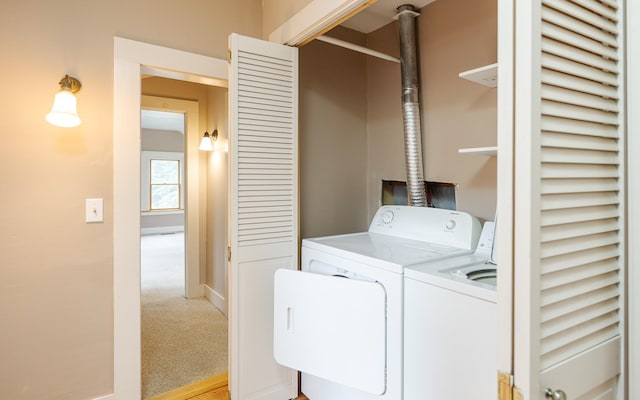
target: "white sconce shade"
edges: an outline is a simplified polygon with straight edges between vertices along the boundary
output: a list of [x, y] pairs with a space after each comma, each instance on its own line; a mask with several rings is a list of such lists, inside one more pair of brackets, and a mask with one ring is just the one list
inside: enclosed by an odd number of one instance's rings
[[210, 135], [206, 130], [203, 137], [201, 140], [200, 144], [199, 149], [203, 151], [212, 151], [214, 150], [214, 146], [213, 141], [217, 141], [218, 137], [218, 131], [214, 130], [212, 134]]
[[77, 113], [77, 101], [74, 93], [80, 90], [81, 84], [77, 79], [70, 77], [67, 74], [59, 83], [61, 88], [59, 92], [55, 94], [54, 102], [50, 112], [46, 115], [46, 119], [50, 124], [61, 127], [75, 127], [80, 125], [81, 121]]
[[205, 132], [205, 133], [200, 143], [199, 149], [203, 151], [212, 151], [213, 149], [213, 143], [210, 136], [208, 132]]

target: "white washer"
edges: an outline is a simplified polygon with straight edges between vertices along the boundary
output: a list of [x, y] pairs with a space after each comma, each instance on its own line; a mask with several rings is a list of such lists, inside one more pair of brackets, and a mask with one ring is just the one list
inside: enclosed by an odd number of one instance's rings
[[274, 287], [274, 356], [280, 364], [302, 371], [302, 392], [311, 400], [402, 400], [403, 332], [403, 275], [405, 267], [431, 260], [439, 260], [473, 252], [478, 240], [480, 225], [477, 219], [466, 213], [441, 209], [401, 206], [384, 206], [378, 210], [367, 232], [308, 239], [302, 241], [302, 271], [280, 270], [276, 272]]
[[496, 292], [495, 282], [497, 266], [492, 263], [491, 251], [494, 243], [493, 222], [487, 222], [477, 250], [474, 254], [408, 267], [405, 271], [404, 369], [404, 400], [444, 399], [453, 400], [492, 400], [498, 397], [496, 380], [497, 356], [496, 329], [497, 325]]

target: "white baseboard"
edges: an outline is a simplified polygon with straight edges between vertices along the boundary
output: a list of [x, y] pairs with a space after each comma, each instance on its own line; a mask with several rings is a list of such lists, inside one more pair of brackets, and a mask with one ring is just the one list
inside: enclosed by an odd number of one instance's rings
[[92, 400], [113, 400], [115, 399], [114, 394], [110, 394], [110, 395], [99, 397]]
[[217, 308], [227, 317], [227, 303], [224, 297], [214, 290], [205, 284], [202, 286], [204, 290], [204, 296]]
[[165, 234], [169, 233], [184, 232], [184, 227], [183, 225], [179, 225], [177, 226], [173, 226], [153, 227], [141, 228], [141, 235]]

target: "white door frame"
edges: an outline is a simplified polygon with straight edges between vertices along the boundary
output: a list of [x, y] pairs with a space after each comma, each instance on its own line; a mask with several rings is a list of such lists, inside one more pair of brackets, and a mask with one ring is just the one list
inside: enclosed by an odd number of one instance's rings
[[628, 267], [627, 302], [628, 318], [627, 325], [628, 333], [627, 355], [628, 367], [627, 373], [628, 399], [640, 398], [640, 272], [638, 268], [640, 264], [640, 252], [637, 246], [640, 240], [640, 160], [637, 156], [640, 152], [640, 115], [637, 111], [640, 106], [640, 78], [638, 74], [640, 70], [640, 48], [630, 39], [640, 37], [640, 25], [629, 22], [640, 19], [640, 4], [636, 1], [626, 1], [626, 15], [627, 87], [627, 161], [627, 191], [628, 195], [627, 206], [627, 214], [628, 252], [627, 257]]
[[140, 284], [140, 173], [131, 173], [140, 169], [140, 142], [141, 72], [152, 75], [160, 76], [223, 87], [227, 87], [227, 60], [219, 59], [121, 38], [114, 36], [114, 104], [113, 135], [114, 179], [113, 183], [114, 281], [114, 400], [140, 399], [141, 395]]
[[[498, 0], [498, 9], [498, 83], [497, 117], [498, 125], [497, 142], [498, 146], [497, 201], [497, 232], [499, 244], [497, 254], [498, 264], [501, 270], [498, 275], [497, 296], [498, 321], [497, 332], [497, 363], [499, 379], [513, 374], [513, 324], [514, 248], [513, 243], [514, 221], [514, 122], [514, 72], [515, 68], [514, 45], [515, 25], [514, 27], [515, 5], [512, 0]], [[511, 384], [508, 381], [500, 384]]]

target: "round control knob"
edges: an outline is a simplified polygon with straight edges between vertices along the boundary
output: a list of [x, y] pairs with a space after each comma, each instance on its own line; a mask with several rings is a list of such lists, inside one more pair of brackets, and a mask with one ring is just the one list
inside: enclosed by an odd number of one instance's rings
[[381, 216], [381, 220], [384, 224], [388, 224], [392, 222], [394, 218], [394, 213], [391, 211], [385, 211]]
[[558, 400], [566, 400], [567, 398], [566, 394], [564, 391], [560, 390], [554, 390], [550, 388], [547, 388], [545, 392], [545, 396], [547, 399]]
[[447, 230], [451, 230], [455, 229], [456, 225], [456, 222], [454, 220], [450, 220], [446, 223], [445, 227]]

